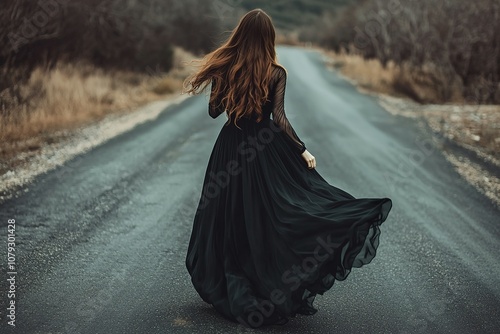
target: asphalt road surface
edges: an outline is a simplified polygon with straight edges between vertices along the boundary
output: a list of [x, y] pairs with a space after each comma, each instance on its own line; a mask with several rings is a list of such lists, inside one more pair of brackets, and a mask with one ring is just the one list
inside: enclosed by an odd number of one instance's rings
[[[213, 121], [207, 114], [208, 97], [200, 95], [166, 109], [157, 120], [139, 126], [72, 160], [64, 166], [39, 177], [20, 196], [1, 203], [1, 327], [0, 333], [251, 333], [245, 327], [225, 320], [200, 299], [191, 284], [184, 263], [193, 218], [200, 194], [204, 171], [216, 137], [225, 120], [223, 116]], [[325, 67], [318, 52], [280, 46], [278, 53], [280, 61], [289, 71], [285, 107], [291, 123], [318, 162], [317, 170], [331, 183], [358, 197], [390, 197], [393, 201], [392, 213], [383, 225], [378, 254], [372, 263], [360, 269], [354, 269], [346, 281], [336, 283], [332, 289], [315, 300], [319, 311], [313, 316], [296, 316], [284, 326], [269, 327], [258, 332], [277, 333], [498, 333], [500, 326], [500, 211], [491, 202], [463, 180], [441, 154], [441, 149], [414, 120], [391, 115], [383, 110], [372, 97], [360, 94], [348, 83]], [[7, 324], [7, 219], [16, 219], [16, 330]]]

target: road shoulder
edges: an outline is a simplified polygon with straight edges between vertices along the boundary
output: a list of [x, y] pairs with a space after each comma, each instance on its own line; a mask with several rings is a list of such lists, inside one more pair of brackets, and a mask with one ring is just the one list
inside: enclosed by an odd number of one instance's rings
[[0, 176], [0, 202], [28, 189], [22, 189], [25, 185], [30, 183], [36, 176], [47, 172], [86, 152], [123, 133], [129, 131], [139, 124], [155, 120], [166, 108], [180, 103], [186, 99], [187, 95], [174, 94], [161, 100], [151, 102], [131, 112], [124, 114], [112, 114], [100, 120], [77, 129], [58, 132], [53, 137], [58, 139], [45, 144], [34, 154], [23, 153], [15, 158], [22, 162], [15, 169], [11, 169]]

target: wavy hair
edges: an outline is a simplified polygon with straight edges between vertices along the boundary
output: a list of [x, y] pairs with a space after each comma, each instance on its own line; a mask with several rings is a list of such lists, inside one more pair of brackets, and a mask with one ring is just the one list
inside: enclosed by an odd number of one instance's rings
[[273, 64], [282, 67], [276, 60], [275, 41], [276, 33], [270, 16], [260, 9], [254, 9], [245, 14], [234, 29], [226, 42], [221, 46], [208, 54], [200, 60], [194, 60], [201, 63], [200, 69], [186, 79], [183, 85], [187, 93], [197, 94], [204, 90], [212, 82], [212, 91], [209, 103], [215, 107], [224, 106], [228, 115], [228, 124], [231, 118], [236, 126], [239, 119], [245, 116], [249, 117], [255, 114], [258, 122], [262, 120], [262, 105], [268, 100], [269, 88]]

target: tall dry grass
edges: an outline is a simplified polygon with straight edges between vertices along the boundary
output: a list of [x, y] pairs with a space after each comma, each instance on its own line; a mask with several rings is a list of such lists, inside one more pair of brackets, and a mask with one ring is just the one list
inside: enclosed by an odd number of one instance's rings
[[384, 68], [380, 62], [375, 59], [366, 60], [360, 55], [349, 54], [342, 52], [338, 53], [328, 50], [323, 50], [331, 67], [338, 70], [348, 79], [352, 80], [361, 87], [378, 92], [388, 94], [397, 94], [393, 86], [397, 72], [395, 65], [391, 62]]
[[[179, 48], [174, 49], [174, 68], [167, 73], [160, 72], [151, 67], [143, 74], [127, 71], [105, 71], [90, 64], [82, 62], [69, 64], [59, 63], [51, 70], [35, 69], [26, 84], [22, 85], [21, 91], [27, 102], [20, 105], [10, 100], [11, 109], [0, 112], [0, 159], [7, 159], [23, 151], [37, 149], [45, 142], [50, 142], [64, 130], [70, 130], [100, 119], [111, 113], [128, 112], [141, 105], [150, 101], [164, 98], [170, 94], [175, 94], [180, 92], [182, 88], [182, 82], [188, 73], [184, 63], [195, 56]], [[3, 99], [9, 99], [8, 90], [1, 92]]]
[[[361, 55], [342, 53], [337, 53], [327, 50], [322, 50], [326, 56], [330, 67], [336, 69], [345, 77], [356, 85], [371, 92], [386, 94], [381, 96], [384, 106], [394, 113], [408, 115], [408, 110], [415, 116], [422, 116], [434, 131], [438, 132], [464, 146], [481, 152], [500, 163], [500, 106], [492, 105], [470, 104], [468, 100], [464, 98], [462, 87], [458, 85], [448, 87], [452, 94], [450, 99], [447, 103], [424, 103], [430, 101], [439, 101], [440, 92], [436, 90], [440, 87], [432, 82], [440, 75], [439, 69], [424, 65], [421, 69], [413, 69], [408, 66], [399, 66], [392, 62], [388, 62], [384, 68], [378, 59], [364, 59]], [[393, 99], [392, 96], [412, 99]], [[417, 103], [412, 101], [418, 101], [423, 103]], [[402, 103], [396, 101], [407, 101]]]
[[[331, 66], [337, 69], [347, 78], [353, 80], [361, 87], [375, 92], [404, 97], [409, 97], [420, 103], [436, 103], [443, 102], [440, 97], [443, 94], [439, 90], [440, 85], [435, 82], [445, 79], [438, 69], [425, 63], [421, 68], [415, 68], [406, 64], [397, 64], [392, 61], [388, 61], [384, 67], [379, 59], [366, 59], [360, 54], [322, 50], [328, 57]], [[464, 103], [463, 87], [457, 84], [453, 85], [451, 83], [446, 89], [450, 91], [449, 103]]]

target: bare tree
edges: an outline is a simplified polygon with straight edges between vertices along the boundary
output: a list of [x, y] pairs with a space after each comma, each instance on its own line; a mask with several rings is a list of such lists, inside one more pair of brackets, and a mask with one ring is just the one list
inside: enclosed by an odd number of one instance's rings
[[0, 110], [7, 112], [9, 103], [19, 104], [22, 97], [20, 91], [21, 83], [27, 79], [35, 66], [51, 68], [59, 61], [71, 62], [78, 60], [86, 60], [105, 69], [124, 68], [139, 71], [146, 71], [151, 68], [161, 71], [168, 71], [172, 65], [172, 45], [178, 45], [197, 53], [206, 52], [214, 46], [215, 38], [220, 31], [220, 23], [213, 3], [202, 0], [47, 0], [40, 1], [21, 0], [3, 0], [0, 12]]
[[334, 18], [333, 28], [325, 33], [320, 41], [324, 45], [337, 50], [341, 48], [361, 54], [367, 58], [377, 58], [385, 65], [390, 60], [413, 73], [411, 80], [422, 81], [422, 85], [432, 85], [443, 102], [451, 99], [453, 90], [461, 86], [463, 96], [474, 102], [500, 103], [500, 2], [493, 0], [468, 1], [464, 0], [445, 0], [437, 2], [430, 0], [373, 0], [360, 2], [346, 9]]

